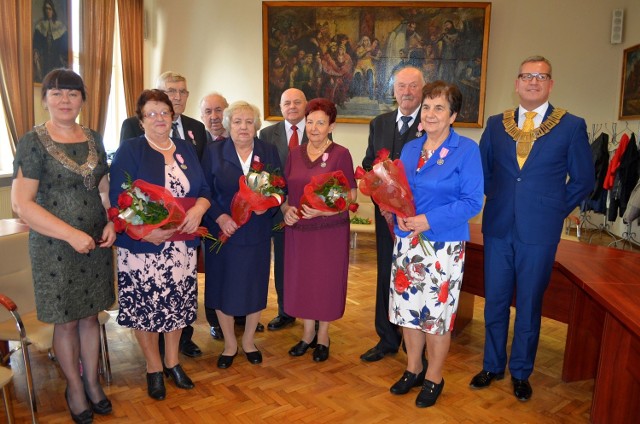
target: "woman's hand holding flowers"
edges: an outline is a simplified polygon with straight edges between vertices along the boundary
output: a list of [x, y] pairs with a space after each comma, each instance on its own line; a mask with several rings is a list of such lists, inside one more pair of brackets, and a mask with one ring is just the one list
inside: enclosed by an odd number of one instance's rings
[[146, 235], [142, 240], [158, 245], [162, 244], [172, 236], [177, 230], [177, 228], [164, 229], [160, 228], [156, 228]]
[[340, 212], [326, 211], [322, 211], [311, 207], [307, 205], [302, 205], [301, 214], [302, 214], [302, 218], [307, 219], [311, 219], [316, 217], [325, 216], [331, 216], [336, 214]]
[[229, 214], [221, 214], [216, 220], [216, 222], [219, 226], [224, 235], [228, 237], [232, 236], [239, 227]]
[[181, 224], [177, 228], [178, 232], [189, 234], [195, 233], [198, 229], [205, 213], [207, 209], [200, 205], [196, 204], [192, 207], [186, 211], [186, 215], [184, 219]]
[[412, 238], [421, 233], [430, 229], [430, 226], [427, 219], [425, 214], [421, 214], [416, 216], [404, 218], [398, 218], [398, 227], [403, 231], [408, 231], [412, 232], [406, 237]]
[[285, 204], [284, 206], [283, 204], [283, 212], [284, 220], [285, 224], [291, 226], [298, 222], [300, 218], [298, 214], [298, 210], [297, 208], [293, 206], [289, 206]]

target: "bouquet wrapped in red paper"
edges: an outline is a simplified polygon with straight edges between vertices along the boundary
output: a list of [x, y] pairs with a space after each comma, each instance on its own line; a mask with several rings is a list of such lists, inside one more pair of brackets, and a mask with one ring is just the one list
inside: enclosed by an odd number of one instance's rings
[[[122, 185], [123, 191], [118, 197], [118, 205], [108, 209], [108, 218], [114, 222], [116, 232], [120, 233], [125, 232], [133, 239], [140, 240], [157, 228], [167, 229], [180, 225], [186, 216], [186, 211], [195, 204], [195, 198], [176, 198], [165, 188], [139, 179], [132, 182], [127, 174], [127, 179]], [[203, 237], [209, 236], [208, 230], [204, 227], [199, 227], [195, 234], [176, 234], [169, 239], [170, 241], [189, 240], [198, 236]]]
[[341, 212], [348, 209], [355, 213], [359, 205], [353, 201], [351, 194], [351, 189], [347, 179], [343, 172], [340, 170], [332, 172], [313, 176], [308, 184], [304, 188], [300, 203], [301, 207], [307, 205], [317, 210], [329, 212]]
[[[241, 226], [248, 222], [252, 212], [265, 210], [281, 205], [284, 199], [284, 193], [285, 181], [283, 177], [274, 172], [268, 172], [264, 170], [264, 165], [258, 156], [255, 156], [247, 176], [242, 175], [239, 179], [239, 190], [234, 196], [231, 203], [231, 216], [238, 226]], [[211, 246], [211, 250], [215, 249], [219, 250], [222, 245], [230, 238], [220, 231], [218, 237]]]

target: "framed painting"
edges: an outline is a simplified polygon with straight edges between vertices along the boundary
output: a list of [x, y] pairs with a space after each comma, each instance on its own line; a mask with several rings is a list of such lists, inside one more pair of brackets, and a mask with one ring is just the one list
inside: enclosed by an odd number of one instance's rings
[[47, 73], [56, 68], [71, 66], [72, 58], [72, 52], [70, 30], [71, 14], [70, 0], [32, 0], [32, 32], [33, 36], [32, 45], [33, 75], [34, 83], [40, 84]]
[[639, 44], [624, 50], [621, 90], [620, 98], [619, 117], [620, 120], [640, 119], [640, 44]]
[[426, 81], [442, 80], [455, 83], [463, 93], [463, 105], [455, 125], [466, 127], [482, 127], [483, 121], [491, 3], [421, 2], [289, 2], [263, 1], [263, 59], [264, 107], [266, 120], [282, 120], [279, 103], [281, 92], [292, 87], [302, 90], [308, 99], [325, 96], [338, 106], [338, 122], [367, 123], [377, 115], [397, 108], [393, 94], [393, 76], [396, 71], [409, 65], [421, 69]]

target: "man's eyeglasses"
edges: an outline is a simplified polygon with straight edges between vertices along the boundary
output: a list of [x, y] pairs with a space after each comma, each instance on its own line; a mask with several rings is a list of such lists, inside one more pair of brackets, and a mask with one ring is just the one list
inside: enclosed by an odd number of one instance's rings
[[189, 91], [185, 89], [175, 90], [177, 89], [169, 89], [164, 91], [167, 95], [172, 96], [178, 94], [181, 96], [187, 96], [189, 95]]
[[159, 116], [159, 117], [163, 118], [163, 119], [168, 117], [171, 118], [173, 114], [169, 111], [164, 111], [158, 112], [152, 111], [154, 112], [148, 112], [143, 114], [143, 116], [147, 118], [154, 119]]
[[537, 81], [547, 81], [551, 79], [551, 75], [547, 73], [522, 73], [518, 75], [518, 78], [523, 81], [532, 81], [534, 77]]

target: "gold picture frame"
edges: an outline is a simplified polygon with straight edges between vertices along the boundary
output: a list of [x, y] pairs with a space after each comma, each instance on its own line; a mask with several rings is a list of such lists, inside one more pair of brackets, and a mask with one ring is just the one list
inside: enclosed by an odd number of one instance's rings
[[619, 120], [631, 120], [640, 119], [640, 43], [624, 50], [619, 112]]
[[33, 82], [39, 85], [46, 74], [56, 68], [71, 68], [73, 54], [71, 42], [71, 0], [32, 0], [32, 41]]

